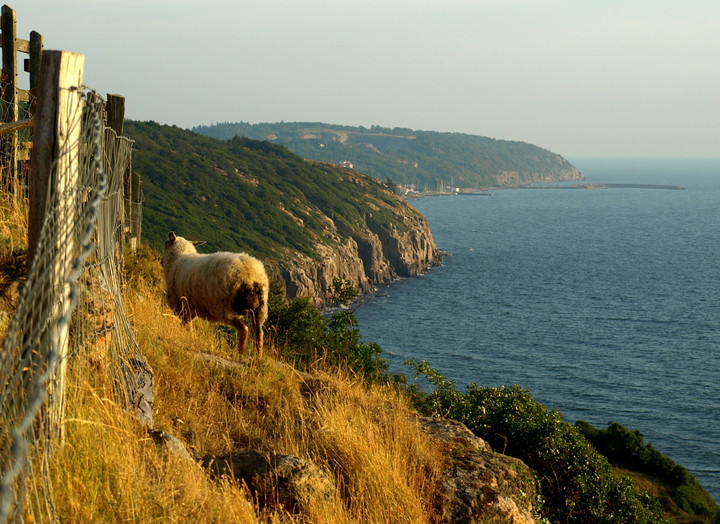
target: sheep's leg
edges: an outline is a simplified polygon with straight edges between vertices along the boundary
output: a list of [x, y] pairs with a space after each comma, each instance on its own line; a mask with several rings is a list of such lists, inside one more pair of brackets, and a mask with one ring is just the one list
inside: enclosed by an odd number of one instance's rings
[[263, 348], [263, 337], [262, 326], [258, 315], [253, 311], [251, 311], [250, 314], [252, 318], [254, 340], [257, 354], [258, 358], [262, 356]]
[[238, 347], [239, 352], [241, 355], [245, 353], [246, 346], [248, 334], [248, 328], [241, 319], [237, 319], [232, 321], [232, 325], [236, 328], [238, 335], [239, 342]]
[[263, 348], [263, 335], [262, 328], [255, 322], [254, 333], [255, 337], [254, 339], [258, 358], [262, 356]]
[[182, 324], [185, 325], [189, 323], [193, 320], [195, 316], [191, 307], [186, 297], [182, 296], [180, 299], [179, 306], [176, 312], [180, 319]]

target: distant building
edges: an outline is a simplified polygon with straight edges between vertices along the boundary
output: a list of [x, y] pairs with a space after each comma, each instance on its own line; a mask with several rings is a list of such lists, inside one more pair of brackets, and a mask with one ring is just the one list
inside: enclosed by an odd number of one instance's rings
[[407, 196], [419, 194], [415, 185], [414, 184], [406, 185], [398, 184], [397, 189], [400, 195]]
[[343, 167], [352, 169], [354, 168], [353, 163], [347, 160], [343, 160], [338, 163], [338, 164]]

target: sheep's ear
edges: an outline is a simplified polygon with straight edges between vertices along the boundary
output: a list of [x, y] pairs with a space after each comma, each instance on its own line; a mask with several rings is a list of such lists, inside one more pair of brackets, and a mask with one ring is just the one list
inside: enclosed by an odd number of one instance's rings
[[205, 242], [207, 241], [193, 241], [193, 245], [197, 247], [197, 246], [201, 246], [207, 243]]
[[171, 232], [168, 233], [168, 238], [171, 243], [174, 243], [177, 237], [176, 237], [175, 233], [171, 231]]

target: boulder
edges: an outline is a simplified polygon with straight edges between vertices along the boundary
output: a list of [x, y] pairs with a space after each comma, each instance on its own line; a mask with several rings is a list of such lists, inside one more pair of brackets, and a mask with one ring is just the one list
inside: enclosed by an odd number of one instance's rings
[[438, 488], [437, 509], [437, 522], [468, 523], [497, 523], [528, 524], [536, 522], [532, 512], [535, 495], [535, 478], [530, 468], [521, 461], [492, 451], [487, 443], [476, 436], [463, 424], [446, 419], [422, 418], [420, 423], [430, 437], [448, 446], [449, 463], [443, 472]]
[[201, 462], [213, 477], [228, 476], [239, 481], [243, 481], [249, 490], [263, 506], [281, 505], [292, 513], [303, 512], [312, 501], [323, 500], [330, 500], [337, 494], [334, 480], [324, 471], [303, 458], [271, 452], [265, 454], [253, 450], [218, 456], [204, 456]]
[[183, 441], [171, 434], [167, 432], [159, 430], [149, 430], [149, 433], [154, 442], [168, 453], [168, 454], [184, 460], [193, 460], [193, 456], [187, 448]]

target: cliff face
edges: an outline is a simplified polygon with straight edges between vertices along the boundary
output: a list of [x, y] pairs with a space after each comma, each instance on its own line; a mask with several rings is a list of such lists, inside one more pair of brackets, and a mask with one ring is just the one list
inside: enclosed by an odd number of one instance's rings
[[399, 227], [378, 221], [371, 214], [364, 217], [364, 227], [349, 227], [331, 220], [325, 236], [316, 243], [315, 250], [319, 257], [313, 257], [297, 253], [288, 253], [288, 257], [274, 264], [271, 271], [284, 282], [289, 298], [307, 297], [317, 305], [325, 305], [331, 296], [333, 280], [337, 278], [348, 280], [361, 292], [371, 292], [376, 285], [388, 282], [398, 277], [408, 277], [422, 274], [441, 260], [441, 254], [436, 246], [427, 220], [414, 207], [404, 204], [393, 209], [394, 216], [404, 227]]
[[496, 175], [496, 186], [513, 186], [537, 183], [559, 181], [563, 181], [582, 180], [586, 178], [582, 172], [570, 164], [551, 169], [545, 172], [530, 172], [522, 173], [518, 171], [499, 171]]

